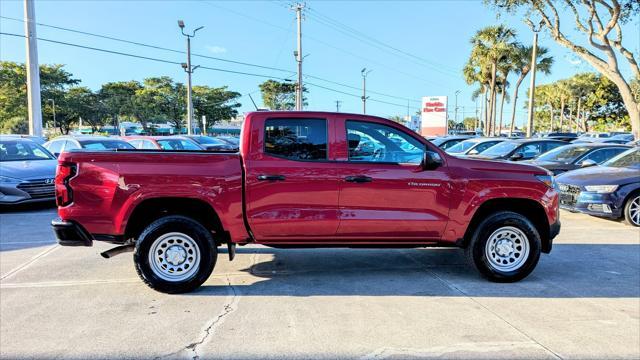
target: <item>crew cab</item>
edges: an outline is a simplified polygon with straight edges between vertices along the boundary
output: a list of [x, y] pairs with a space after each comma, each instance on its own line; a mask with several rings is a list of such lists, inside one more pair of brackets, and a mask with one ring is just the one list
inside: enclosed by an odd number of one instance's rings
[[463, 247], [470, 264], [491, 281], [512, 282], [524, 278], [535, 268], [541, 253], [550, 253], [553, 239], [560, 230], [558, 197], [551, 174], [542, 168], [524, 164], [453, 157], [406, 127], [382, 118], [342, 112], [249, 112], [243, 125], [239, 152], [120, 150], [96, 152], [78, 149], [60, 155], [55, 184], [59, 218], [51, 223], [61, 245], [90, 247], [95, 240], [121, 245], [102, 254], [107, 257], [132, 249], [135, 268], [144, 282], [156, 290], [169, 293], [187, 292], [196, 289], [210, 276], [217, 259], [218, 247], [226, 244], [231, 261], [237, 245], [256, 244], [281, 248], [310, 247]]

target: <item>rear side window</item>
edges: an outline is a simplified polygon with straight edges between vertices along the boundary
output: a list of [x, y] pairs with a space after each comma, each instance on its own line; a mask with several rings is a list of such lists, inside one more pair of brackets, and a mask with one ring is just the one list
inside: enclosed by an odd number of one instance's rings
[[316, 161], [326, 160], [328, 158], [327, 151], [327, 122], [323, 119], [269, 119], [265, 121], [265, 153], [293, 160]]

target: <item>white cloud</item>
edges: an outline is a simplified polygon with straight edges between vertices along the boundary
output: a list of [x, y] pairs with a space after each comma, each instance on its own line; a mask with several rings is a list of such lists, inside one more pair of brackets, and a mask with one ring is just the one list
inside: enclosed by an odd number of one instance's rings
[[227, 51], [227, 49], [223, 47], [220, 46], [208, 45], [205, 47], [212, 53], [217, 54], [226, 53]]

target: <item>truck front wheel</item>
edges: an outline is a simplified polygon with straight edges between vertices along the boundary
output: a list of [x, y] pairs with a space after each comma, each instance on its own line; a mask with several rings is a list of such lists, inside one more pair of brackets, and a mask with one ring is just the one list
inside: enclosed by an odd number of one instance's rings
[[539, 233], [531, 221], [517, 213], [504, 211], [490, 215], [480, 223], [465, 251], [468, 261], [487, 279], [497, 282], [513, 282], [523, 279], [532, 272], [539, 260], [541, 249], [541, 241]]
[[148, 286], [158, 291], [166, 293], [182, 293], [191, 291], [197, 288], [208, 279], [214, 268], [217, 258], [217, 248], [211, 235], [207, 229], [195, 220], [182, 216], [166, 216], [155, 221], [145, 228], [137, 241], [134, 256], [134, 261], [137, 273]]

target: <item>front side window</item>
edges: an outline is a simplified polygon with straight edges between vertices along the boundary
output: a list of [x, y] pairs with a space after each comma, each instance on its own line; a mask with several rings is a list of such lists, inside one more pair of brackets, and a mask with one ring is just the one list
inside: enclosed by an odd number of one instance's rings
[[265, 122], [265, 146], [264, 151], [268, 154], [293, 160], [318, 161], [328, 159], [327, 144], [327, 122], [323, 119], [267, 119]]
[[349, 152], [349, 161], [358, 162], [376, 162], [407, 163], [420, 164], [423, 158], [425, 146], [421, 142], [399, 130], [385, 125], [375, 123], [356, 121], [347, 121], [346, 123]]
[[518, 154], [522, 154], [523, 158], [527, 159], [532, 158], [536, 156], [542, 152], [542, 144], [540, 143], [530, 143], [532, 144], [528, 144], [524, 145], [514, 153]]

